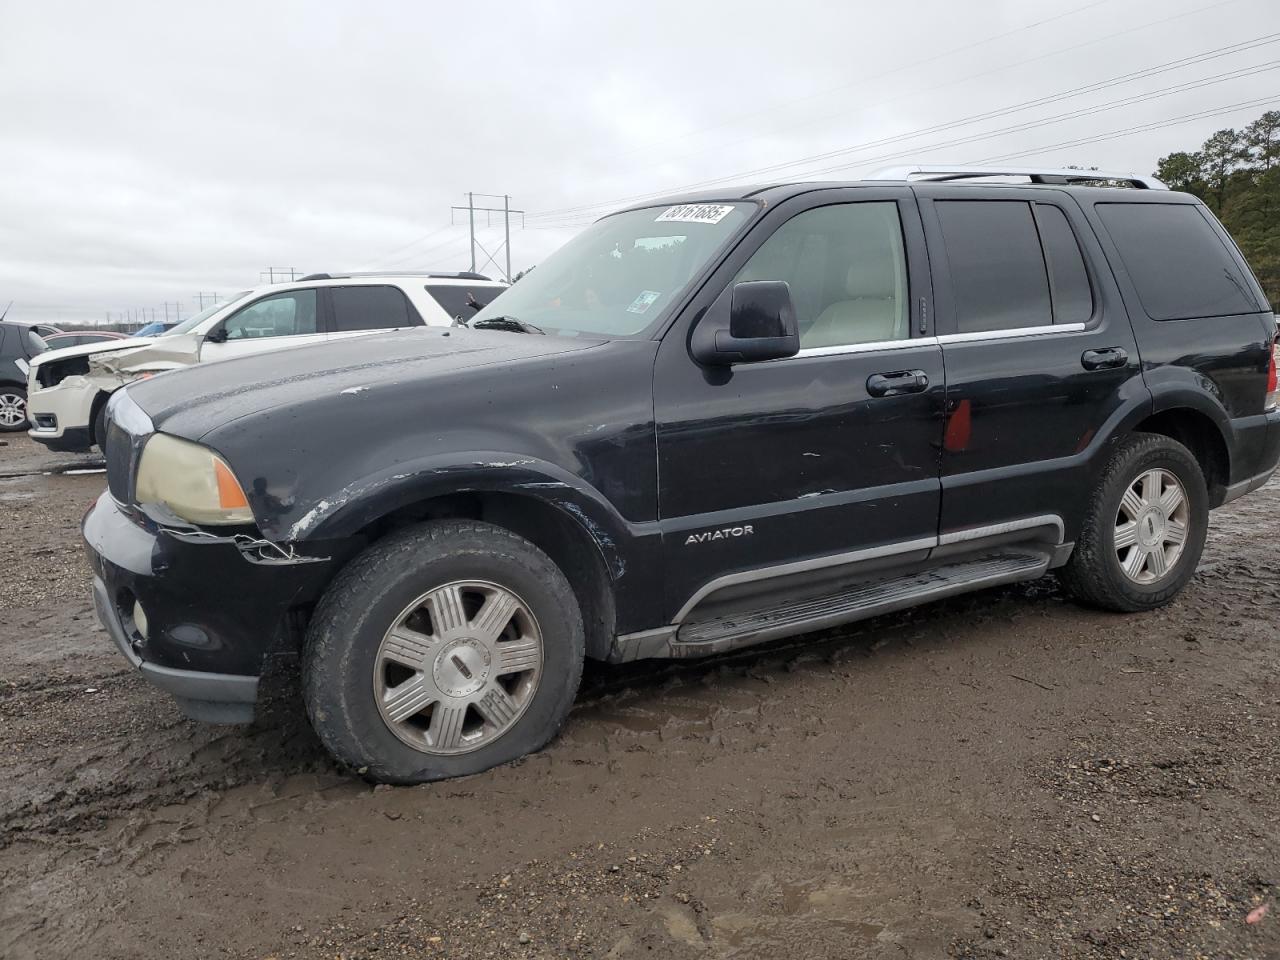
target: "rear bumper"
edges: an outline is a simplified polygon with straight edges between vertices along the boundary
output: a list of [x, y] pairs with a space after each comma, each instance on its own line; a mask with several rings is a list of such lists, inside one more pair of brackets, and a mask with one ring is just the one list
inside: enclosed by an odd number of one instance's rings
[[97, 615], [119, 649], [152, 683], [174, 696], [185, 713], [199, 720], [240, 723], [252, 721], [264, 656], [288, 636], [291, 611], [315, 598], [332, 575], [338, 560], [288, 562], [283, 560], [265, 561], [235, 544], [231, 538], [208, 536], [187, 541], [153, 524], [141, 525], [123, 511], [107, 491], [86, 515], [82, 529], [94, 575], [93, 592]]
[[1237, 425], [1237, 456], [1233, 457], [1233, 464], [1243, 460], [1242, 476], [1233, 476], [1233, 480], [1226, 488], [1222, 503], [1227, 503], [1261, 487], [1274, 475], [1280, 462], [1280, 409], [1258, 417], [1249, 418], [1247, 428], [1242, 430]]

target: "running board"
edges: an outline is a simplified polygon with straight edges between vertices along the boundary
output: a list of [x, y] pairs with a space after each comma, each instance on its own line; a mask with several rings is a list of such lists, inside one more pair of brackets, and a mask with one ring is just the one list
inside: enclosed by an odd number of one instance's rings
[[985, 555], [915, 574], [858, 585], [837, 594], [783, 602], [772, 606], [701, 620], [685, 622], [666, 643], [666, 652], [647, 654], [680, 658], [706, 656], [787, 636], [838, 626], [982, 588], [1038, 578], [1050, 568], [1051, 553], [1022, 548]]

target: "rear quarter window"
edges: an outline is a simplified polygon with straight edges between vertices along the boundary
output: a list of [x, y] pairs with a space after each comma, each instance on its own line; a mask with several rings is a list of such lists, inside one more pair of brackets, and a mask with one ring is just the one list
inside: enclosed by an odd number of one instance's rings
[[1155, 320], [1203, 318], [1258, 312], [1262, 309], [1251, 288], [1252, 282], [1243, 275], [1231, 253], [1196, 205], [1167, 203], [1097, 203], [1098, 214], [1115, 244], [1146, 313]]

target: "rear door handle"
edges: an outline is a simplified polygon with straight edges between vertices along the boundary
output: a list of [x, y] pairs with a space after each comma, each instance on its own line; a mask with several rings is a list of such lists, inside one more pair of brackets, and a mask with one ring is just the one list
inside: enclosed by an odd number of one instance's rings
[[1120, 347], [1103, 348], [1086, 350], [1081, 357], [1081, 364], [1085, 370], [1111, 369], [1125, 366], [1128, 361], [1127, 351]]
[[922, 392], [929, 387], [929, 379], [925, 372], [919, 369], [869, 375], [866, 384], [867, 392], [873, 397], [887, 397]]

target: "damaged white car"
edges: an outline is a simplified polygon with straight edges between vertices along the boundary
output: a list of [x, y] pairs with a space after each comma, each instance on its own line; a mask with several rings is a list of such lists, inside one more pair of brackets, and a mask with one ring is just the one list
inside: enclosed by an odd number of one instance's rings
[[195, 315], [158, 337], [120, 340], [50, 351], [31, 361], [28, 386], [29, 436], [56, 451], [87, 451], [103, 438], [106, 401], [115, 390], [133, 381], [191, 365], [381, 331], [424, 325], [446, 326], [481, 309], [507, 288], [505, 284], [474, 273], [448, 274], [314, 274], [294, 282], [270, 284], [242, 292]]

